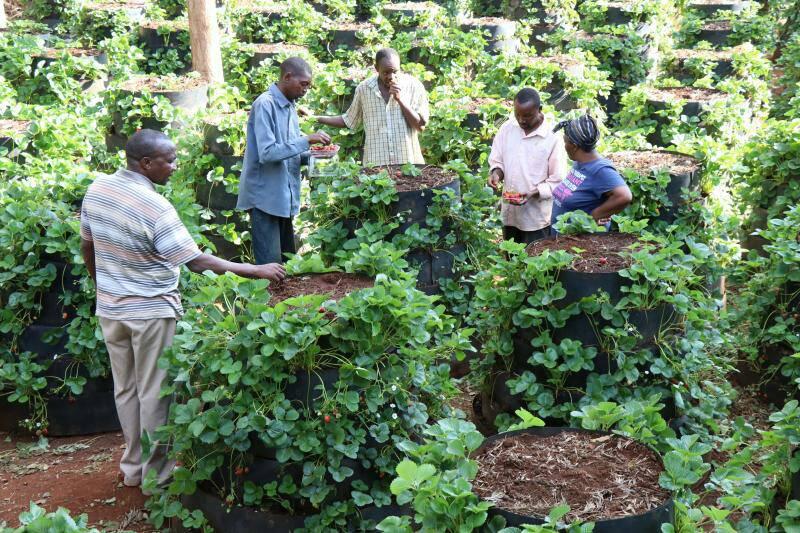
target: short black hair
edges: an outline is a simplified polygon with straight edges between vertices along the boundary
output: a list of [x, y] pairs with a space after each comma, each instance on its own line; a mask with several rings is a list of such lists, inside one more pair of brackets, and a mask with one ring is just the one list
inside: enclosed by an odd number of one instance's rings
[[395, 50], [391, 48], [382, 48], [376, 52], [375, 59], [375, 65], [378, 65], [382, 60], [391, 58], [392, 57], [396, 57], [399, 62], [400, 58], [399, 53]]
[[287, 74], [292, 74], [293, 76], [297, 76], [305, 74], [310, 75], [312, 73], [310, 65], [303, 59], [299, 57], [294, 56], [286, 59], [280, 65], [280, 75], [282, 79]]
[[541, 101], [539, 93], [535, 89], [526, 87], [522, 89], [517, 93], [515, 97], [515, 101], [521, 104], [527, 104], [532, 102], [536, 108], [541, 108]]
[[163, 150], [174, 147], [174, 144], [168, 136], [160, 131], [149, 129], [142, 129], [133, 134], [127, 142], [125, 146], [125, 151], [127, 159], [135, 161], [139, 161], [146, 156], [152, 158], [161, 154]]

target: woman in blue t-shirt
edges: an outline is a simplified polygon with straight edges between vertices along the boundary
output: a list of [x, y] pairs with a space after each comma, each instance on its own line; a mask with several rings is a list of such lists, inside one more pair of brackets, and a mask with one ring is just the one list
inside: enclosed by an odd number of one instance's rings
[[597, 152], [596, 147], [599, 137], [599, 128], [594, 118], [585, 115], [576, 119], [563, 121], [556, 125], [554, 132], [563, 129], [566, 153], [575, 164], [567, 175], [553, 190], [553, 203], [551, 223], [555, 223], [558, 217], [565, 213], [577, 210], [582, 210], [591, 215], [598, 224], [608, 225], [611, 216], [620, 212], [632, 202], [631, 191], [610, 161], [604, 158]]

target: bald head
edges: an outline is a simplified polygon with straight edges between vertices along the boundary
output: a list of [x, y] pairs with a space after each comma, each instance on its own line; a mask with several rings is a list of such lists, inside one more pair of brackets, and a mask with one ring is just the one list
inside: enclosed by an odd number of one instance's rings
[[159, 185], [166, 184], [170, 176], [176, 170], [176, 148], [173, 142], [162, 132], [149, 129], [142, 129], [135, 133], [127, 142], [125, 148], [128, 169], [146, 177], [152, 182]]
[[287, 74], [291, 74], [293, 76], [297, 76], [304, 75], [311, 76], [312, 71], [310, 65], [303, 59], [299, 57], [289, 57], [280, 64], [280, 75], [283, 79]]
[[160, 131], [148, 129], [141, 129], [129, 138], [125, 146], [126, 157], [130, 161], [139, 161], [145, 157], [153, 158], [175, 148], [174, 144], [167, 135]]

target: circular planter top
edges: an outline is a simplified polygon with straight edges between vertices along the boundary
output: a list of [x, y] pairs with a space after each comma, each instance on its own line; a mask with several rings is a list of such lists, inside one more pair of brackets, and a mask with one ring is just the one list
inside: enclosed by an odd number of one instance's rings
[[441, 187], [459, 179], [456, 174], [450, 171], [445, 170], [438, 166], [426, 165], [413, 165], [421, 170], [421, 175], [417, 176], [411, 176], [403, 173], [401, 165], [386, 165], [388, 166], [370, 167], [362, 169], [362, 174], [375, 175], [384, 171], [388, 172], [389, 177], [395, 181], [396, 188], [398, 192], [406, 192]]
[[167, 29], [172, 32], [185, 31], [189, 31], [188, 23], [184, 21], [164, 20], [149, 20], [141, 22], [140, 28], [156, 30], [163, 28]]
[[712, 89], [689, 87], [666, 87], [662, 88], [647, 88], [647, 99], [654, 101], [664, 101], [679, 100], [691, 102], [699, 102], [706, 103], [726, 98], [728, 94], [721, 91]]
[[26, 120], [18, 120], [0, 119], [0, 137], [13, 137], [27, 133], [30, 125], [32, 121]]
[[391, 12], [394, 11], [400, 12], [411, 11], [420, 13], [427, 11], [438, 11], [441, 7], [431, 2], [403, 2], [383, 5], [382, 10]]
[[331, 22], [326, 26], [329, 31], [356, 31], [354, 32], [363, 31], [367, 31], [372, 30], [377, 28], [369, 22], [343, 22], [339, 23], [335, 22]]
[[134, 92], [146, 90], [153, 93], [170, 92], [180, 92], [205, 87], [209, 84], [203, 78], [185, 76], [179, 77], [137, 76], [123, 82], [120, 86], [121, 90], [130, 92]]
[[247, 121], [248, 113], [244, 110], [240, 110], [235, 112], [223, 113], [213, 113], [203, 119], [203, 123], [213, 126], [218, 126], [224, 123], [241, 123], [243, 128]]
[[111, 11], [126, 10], [130, 14], [138, 13], [139, 11], [144, 9], [146, 2], [145, 0], [125, 0], [117, 2], [112, 1], [90, 2], [82, 5], [87, 11]]
[[667, 168], [671, 173], [692, 173], [698, 171], [701, 165], [699, 160], [691, 156], [674, 152], [658, 150], [633, 150], [616, 152], [608, 155], [608, 159], [619, 169], [631, 169], [641, 174], [645, 174]]
[[516, 22], [512, 20], [495, 17], [478, 17], [476, 18], [468, 18], [461, 21], [461, 26], [474, 27], [491, 26], [512, 25], [516, 26]]
[[685, 60], [694, 58], [712, 61], [718, 61], [731, 60], [733, 55], [737, 50], [737, 48], [729, 48], [731, 49], [715, 50], [689, 49], [676, 49], [671, 52], [671, 55], [678, 60]]
[[[614, 434], [570, 428], [537, 428], [506, 433], [489, 438], [473, 455], [478, 464], [478, 473], [472, 488], [483, 499], [491, 502], [500, 510], [510, 514], [512, 519], [530, 517], [542, 519], [547, 516], [552, 508], [564, 503], [570, 505], [570, 511], [565, 517], [566, 521], [599, 522], [641, 516], [671, 506], [671, 494], [659, 486], [658, 477], [664, 470], [661, 458], [648, 447], [631, 439]], [[660, 531], [660, 523], [654, 526]]]
[[266, 53], [264, 54], [279, 53], [283, 52], [296, 54], [308, 53], [308, 48], [301, 45], [282, 43], [249, 43], [245, 45], [245, 49], [257, 53]]
[[732, 31], [732, 22], [729, 20], [719, 20], [715, 21], [711, 21], [707, 22], [701, 27], [701, 31]]
[[498, 104], [509, 110], [513, 107], [513, 101], [509, 99], [504, 99], [485, 97], [476, 97], [467, 101], [462, 107], [469, 113], [479, 113], [483, 112], [484, 108], [491, 105]]
[[290, 9], [289, 4], [276, 2], [260, 2], [256, 0], [254, 1], [240, 2], [236, 7], [236, 9], [248, 12], [270, 14], [279, 14], [288, 13]]
[[73, 48], [47, 48], [34, 57], [41, 57], [51, 59], [59, 58], [64, 52], [74, 57], [92, 57], [96, 58], [105, 53], [100, 50], [95, 49]]
[[584, 64], [579, 60], [571, 56], [564, 54], [556, 54], [547, 56], [531, 56], [525, 57], [520, 60], [520, 65], [524, 67], [529, 67], [544, 63], [555, 65], [561, 69], [574, 75], [580, 76], [584, 71]]
[[292, 297], [308, 295], [327, 295], [331, 299], [337, 301], [343, 298], [352, 292], [365, 288], [370, 288], [374, 286], [374, 279], [360, 275], [338, 272], [289, 276], [279, 283], [271, 283], [268, 288], [270, 295], [269, 305], [274, 305]]
[[[542, 254], [545, 250], [556, 251], [560, 250], [569, 252], [576, 255], [569, 269], [578, 272], [591, 274], [604, 273], [614, 273], [629, 267], [631, 263], [631, 258], [620, 254], [640, 242], [639, 236], [628, 233], [602, 233], [571, 235], [561, 235], [532, 243], [525, 249], [530, 256], [536, 256]], [[575, 248], [581, 249], [576, 253]]]

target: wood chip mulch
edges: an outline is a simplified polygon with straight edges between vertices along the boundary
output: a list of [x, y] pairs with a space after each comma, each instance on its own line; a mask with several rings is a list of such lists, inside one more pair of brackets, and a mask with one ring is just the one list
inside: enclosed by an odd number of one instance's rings
[[658, 479], [663, 469], [661, 459], [649, 448], [630, 439], [614, 435], [599, 436], [591, 434], [567, 432], [553, 436], [516, 435], [493, 443], [481, 451], [475, 458], [479, 466], [478, 474], [472, 486], [477, 495], [502, 509], [526, 516], [545, 517], [553, 507], [567, 503], [571, 508], [564, 520], [596, 521], [641, 514], [656, 508], [665, 502], [671, 495], [659, 486]]
[[545, 250], [555, 251], [560, 250], [566, 251], [577, 255], [570, 268], [578, 272], [591, 273], [611, 273], [627, 268], [631, 263], [631, 259], [619, 254], [624, 251], [630, 250], [632, 246], [638, 243], [639, 239], [636, 235], [627, 233], [596, 233], [594, 234], [568, 235], [560, 235], [556, 238], [534, 242], [527, 247], [526, 251], [531, 256], [539, 255]]

